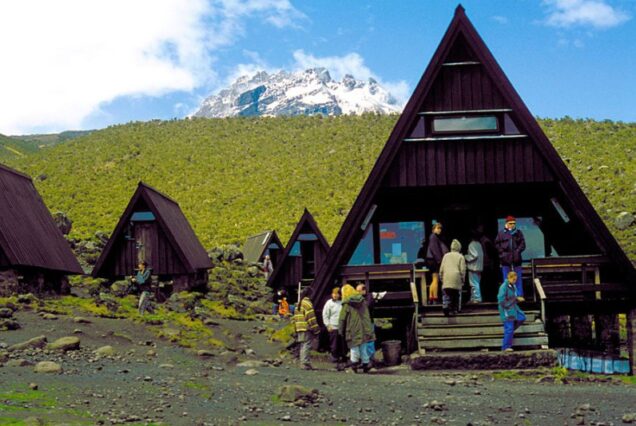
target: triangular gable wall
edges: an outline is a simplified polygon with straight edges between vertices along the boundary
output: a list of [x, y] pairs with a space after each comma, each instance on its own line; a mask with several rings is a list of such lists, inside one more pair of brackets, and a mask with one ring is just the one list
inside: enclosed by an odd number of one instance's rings
[[131, 199], [100, 256], [91, 274], [95, 277], [102, 277], [111, 278], [113, 274], [112, 269], [112, 264], [118, 260], [114, 256], [122, 256], [118, 252], [122, 249], [120, 244], [123, 239], [132, 215], [139, 205], [143, 203], [155, 216], [158, 225], [162, 233], [169, 242], [169, 247], [164, 248], [177, 260], [178, 264], [177, 268], [181, 269], [186, 273], [195, 273], [197, 268], [195, 268], [184, 253], [177, 241], [170, 228], [166, 223], [161, 211], [155, 205], [148, 191], [152, 191], [169, 200], [167, 196], [140, 182], [137, 189]]
[[[297, 257], [290, 255], [291, 250], [298, 239], [301, 233], [315, 233], [318, 239], [315, 249], [316, 251], [314, 257], [317, 263], [315, 266], [317, 272], [320, 267], [329, 249], [329, 244], [320, 230], [315, 220], [309, 211], [305, 209], [303, 214], [296, 226], [274, 271], [270, 277], [267, 284], [271, 288], [279, 288], [286, 285], [284, 284], [291, 279], [291, 277], [296, 275], [293, 270], [296, 266]], [[297, 284], [295, 277], [293, 285]]]
[[[278, 246], [281, 251], [284, 247], [275, 230], [267, 231], [248, 237], [243, 247], [244, 260], [253, 263], [261, 262], [267, 249], [270, 244], [274, 244]], [[275, 268], [278, 265], [274, 265]]]
[[[438, 186], [470, 184], [470, 178], [484, 184], [508, 182], [556, 182], [564, 198], [598, 248], [611, 259], [630, 285], [636, 286], [634, 267], [589, 202], [556, 151], [535, 120], [466, 16], [462, 7], [458, 6], [453, 20], [397, 123], [335, 240], [327, 260], [319, 271], [314, 283], [318, 306], [328, 297], [328, 289], [333, 284], [338, 267], [346, 263], [363, 233], [362, 226], [373, 205], [375, 197], [381, 187]], [[508, 156], [530, 156], [532, 167], [527, 167], [521, 171], [487, 166], [483, 170], [474, 169], [486, 162], [488, 153], [477, 152], [472, 166], [460, 164], [467, 155], [452, 143], [462, 139], [449, 137], [448, 150], [425, 154], [412, 152], [413, 146], [404, 141], [410, 138], [426, 140], [426, 122], [422, 120], [426, 112], [460, 111], [464, 109], [473, 112], [477, 110], [501, 110], [496, 113], [510, 115], [505, 119], [513, 134], [493, 139], [494, 143], [485, 147], [489, 150], [503, 139], [517, 140], [522, 135], [528, 143], [517, 141], [508, 145], [513, 150], [497, 160], [506, 160]], [[458, 167], [465, 167], [467, 173], [462, 177], [447, 170], [434, 170], [447, 155], [456, 155]], [[469, 75], [456, 70], [479, 64], [479, 70]], [[428, 169], [414, 167], [419, 157]]]

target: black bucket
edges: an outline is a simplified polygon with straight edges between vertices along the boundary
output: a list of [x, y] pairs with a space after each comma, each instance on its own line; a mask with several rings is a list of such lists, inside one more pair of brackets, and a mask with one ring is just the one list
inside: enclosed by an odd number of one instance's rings
[[401, 358], [401, 341], [397, 340], [389, 340], [382, 343], [382, 349], [383, 357], [385, 365], [390, 366], [399, 365]]

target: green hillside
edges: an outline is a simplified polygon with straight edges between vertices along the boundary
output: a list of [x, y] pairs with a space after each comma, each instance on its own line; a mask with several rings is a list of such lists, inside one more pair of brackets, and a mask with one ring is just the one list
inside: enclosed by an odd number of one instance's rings
[[[72, 236], [83, 239], [92, 238], [96, 231], [111, 231], [133, 192], [138, 181], [142, 180], [177, 199], [206, 247], [242, 241], [249, 235], [271, 227], [277, 229], [285, 242], [305, 206], [311, 210], [327, 238], [332, 242], [398, 116], [363, 115], [328, 118], [315, 117], [204, 119], [142, 122], [110, 127], [33, 154], [9, 158], [8, 163], [34, 176], [46, 175], [47, 179], [35, 182], [52, 211], [65, 211], [75, 221]], [[621, 211], [636, 212], [636, 161], [636, 124], [565, 119], [539, 121], [603, 218], [632, 258], [636, 260], [636, 238], [633, 226], [624, 232], [616, 229], [614, 219]]]
[[12, 159], [23, 157], [34, 153], [42, 149], [51, 147], [60, 143], [90, 134], [91, 131], [66, 131], [58, 134], [42, 134], [18, 136], [5, 136], [0, 134], [0, 161], [9, 161]]

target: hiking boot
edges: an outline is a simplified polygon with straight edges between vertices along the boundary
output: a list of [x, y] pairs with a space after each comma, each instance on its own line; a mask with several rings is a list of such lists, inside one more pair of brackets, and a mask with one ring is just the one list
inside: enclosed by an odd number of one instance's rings
[[367, 362], [366, 364], [362, 364], [363, 373], [369, 373], [371, 368], [369, 364]]
[[443, 309], [443, 313], [445, 317], [448, 317], [450, 315], [450, 311], [448, 307], [444, 307]]
[[315, 370], [315, 368], [310, 364], [303, 364], [302, 368], [305, 370]]
[[352, 362], [350, 366], [354, 372], [354, 373], [358, 373], [358, 369], [359, 369], [361, 365], [360, 361], [356, 361], [358, 362]]

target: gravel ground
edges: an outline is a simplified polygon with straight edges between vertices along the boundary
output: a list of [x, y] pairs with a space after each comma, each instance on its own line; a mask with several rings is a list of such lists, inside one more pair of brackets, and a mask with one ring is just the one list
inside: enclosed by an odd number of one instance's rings
[[[265, 336], [251, 332], [260, 324], [243, 321], [222, 321], [220, 325], [242, 333], [253, 354], [247, 355], [244, 350], [201, 358], [194, 351], [180, 348], [155, 337], [146, 327], [126, 320], [90, 318], [91, 324], [79, 324], [62, 315], [56, 320], [45, 320], [32, 312], [20, 312], [15, 316], [23, 329], [0, 332], [0, 345], [11, 345], [39, 335], [46, 335], [49, 342], [63, 336], [78, 336], [81, 340], [81, 349], [62, 353], [38, 349], [10, 352], [8, 362], [0, 370], [0, 424], [18, 424], [31, 416], [55, 424], [132, 424], [161, 423], [173, 425], [317, 423], [348, 424], [550, 425], [555, 424], [618, 425], [630, 420], [629, 413], [636, 413], [636, 386], [623, 384], [616, 380], [608, 382], [587, 381], [564, 384], [540, 382], [539, 376], [524, 372], [512, 375], [513, 379], [503, 379], [490, 372], [430, 372], [412, 371], [403, 366], [374, 370], [367, 375], [336, 371], [331, 364], [319, 360], [315, 361], [316, 371], [302, 371], [287, 357], [279, 355], [281, 348], [266, 341]], [[277, 396], [281, 386], [301, 385], [318, 391], [292, 403], [283, 401]], [[34, 373], [33, 364], [44, 360], [58, 362], [64, 370], [59, 374]], [[112, 357], [98, 358], [93, 351], [105, 345], [111, 345], [116, 352]], [[14, 366], [20, 358], [27, 366]]]

